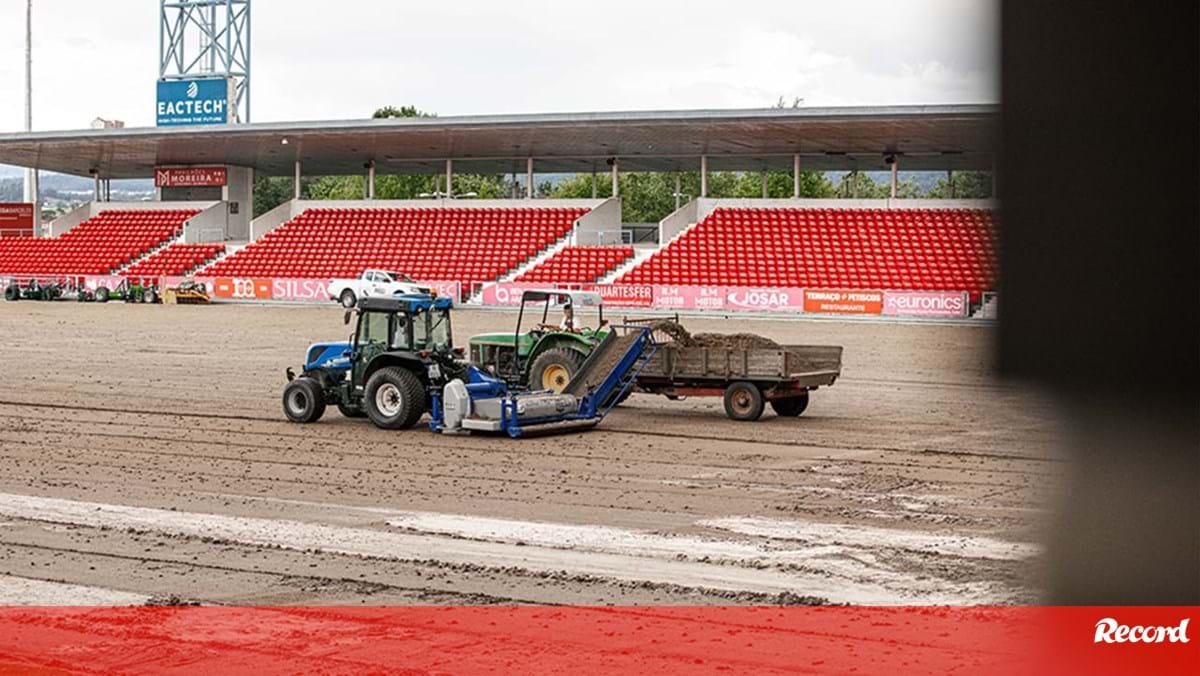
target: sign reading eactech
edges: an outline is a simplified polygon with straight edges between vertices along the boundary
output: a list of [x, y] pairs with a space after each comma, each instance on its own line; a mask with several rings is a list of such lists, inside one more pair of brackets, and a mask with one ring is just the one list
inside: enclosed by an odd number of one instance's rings
[[206, 78], [182, 80], [160, 80], [157, 85], [157, 126], [165, 126], [226, 124], [229, 120], [230, 94], [230, 82], [224, 78]]

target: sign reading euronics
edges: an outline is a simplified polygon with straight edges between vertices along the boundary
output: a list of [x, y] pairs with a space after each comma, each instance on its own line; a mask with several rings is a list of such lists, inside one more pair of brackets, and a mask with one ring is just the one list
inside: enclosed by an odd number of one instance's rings
[[203, 79], [160, 80], [157, 85], [157, 126], [165, 126], [225, 124], [229, 122], [229, 116], [231, 93], [231, 82], [225, 78], [205, 78]]

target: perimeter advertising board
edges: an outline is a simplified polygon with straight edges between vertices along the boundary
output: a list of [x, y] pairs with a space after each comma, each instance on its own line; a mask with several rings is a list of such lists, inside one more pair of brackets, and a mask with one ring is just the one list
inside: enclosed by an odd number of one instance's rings
[[30, 237], [34, 235], [34, 205], [30, 203], [8, 203], [0, 202], [0, 237]]
[[156, 112], [157, 126], [212, 125], [228, 123], [233, 89], [232, 81], [225, 78], [198, 78], [200, 79], [160, 80], [157, 84], [157, 105]]

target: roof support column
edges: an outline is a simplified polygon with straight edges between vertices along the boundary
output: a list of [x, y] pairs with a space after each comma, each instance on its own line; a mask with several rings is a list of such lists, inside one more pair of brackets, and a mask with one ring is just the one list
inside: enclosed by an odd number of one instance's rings
[[300, 160], [296, 160], [294, 164], [294, 194], [293, 199], [299, 200], [301, 196], [301, 164]]
[[615, 197], [619, 196], [619, 164], [617, 158], [614, 157], [612, 161], [612, 170], [611, 174], [612, 186], [612, 196]]
[[707, 155], [701, 155], [700, 182], [700, 197], [704, 198], [708, 196], [708, 160]]
[[446, 198], [452, 198], [453, 196], [452, 184], [453, 170], [453, 160], [447, 158], [445, 168], [445, 194]]
[[375, 161], [371, 160], [368, 164], [367, 185], [367, 199], [371, 200], [375, 200]]
[[[94, 186], [94, 201], [99, 202], [101, 199], [101, 180], [99, 176], [99, 173], [93, 170]], [[160, 196], [162, 191], [159, 191]]]
[[769, 196], [768, 185], [768, 171], [764, 168], [761, 172], [761, 188], [762, 198], [766, 200]]
[[857, 168], [852, 171], [852, 199], [858, 199], [859, 194], [858, 189], [858, 180], [859, 176]]
[[681, 173], [676, 170], [674, 178], [674, 187], [675, 209], [678, 210], [681, 206], [681, 200], [682, 196], [681, 189]]
[[796, 152], [793, 157], [793, 197], [797, 199], [801, 197], [801, 169], [800, 154]]
[[898, 157], [893, 157], [893, 160], [891, 164], [890, 189], [890, 197], [894, 200], [897, 196], [898, 172]]
[[534, 193], [533, 181], [534, 179], [534, 162], [532, 157], [527, 158], [526, 173], [526, 199], [533, 199]]
[[596, 171], [594, 167], [591, 173], [591, 195], [592, 199], [596, 199], [598, 196], [598, 179]]
[[947, 171], [948, 196], [951, 200], [955, 198], [954, 171], [951, 169]]

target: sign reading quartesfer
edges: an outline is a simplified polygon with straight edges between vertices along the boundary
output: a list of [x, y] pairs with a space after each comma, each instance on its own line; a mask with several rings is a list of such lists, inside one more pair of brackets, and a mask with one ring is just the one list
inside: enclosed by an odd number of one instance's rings
[[228, 124], [232, 86], [227, 78], [199, 78], [201, 79], [161, 80], [157, 83], [157, 97], [156, 118], [158, 126], [203, 125]]
[[225, 167], [174, 167], [170, 168], [155, 168], [155, 187], [218, 187], [226, 185], [227, 179], [227, 171]]

